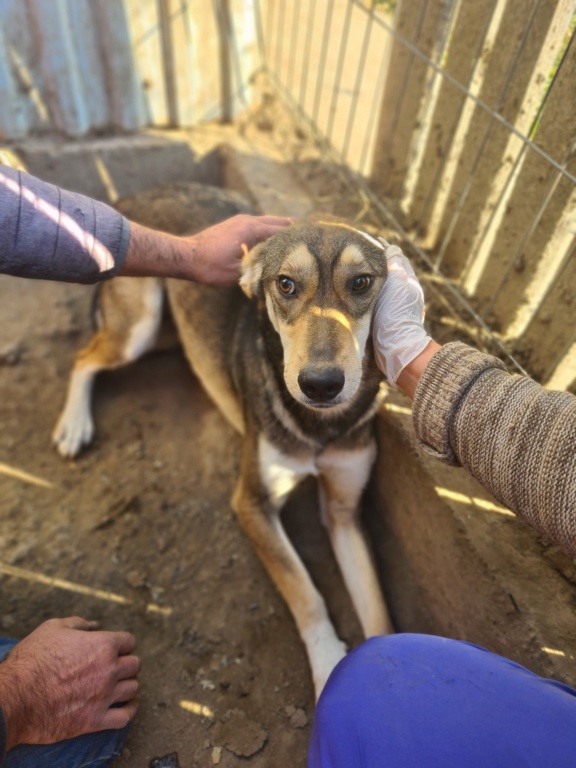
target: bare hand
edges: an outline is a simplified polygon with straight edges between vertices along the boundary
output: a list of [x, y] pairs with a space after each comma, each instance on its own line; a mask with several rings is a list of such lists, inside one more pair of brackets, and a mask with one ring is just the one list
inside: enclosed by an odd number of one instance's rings
[[193, 237], [187, 239], [194, 247], [196, 252], [194, 256], [195, 263], [196, 279], [201, 282], [213, 285], [227, 285], [238, 281], [241, 259], [245, 250], [250, 250], [253, 246], [277, 233], [294, 222], [290, 218], [271, 216], [253, 216], [240, 214], [202, 231]]
[[95, 629], [96, 624], [77, 617], [47, 620], [14, 647], [0, 666], [0, 703], [6, 723], [9, 749], [19, 744], [47, 744], [101, 730], [123, 728], [133, 717], [136, 710], [135, 698], [138, 688], [137, 677], [141, 663], [132, 653], [135, 647], [134, 636], [125, 632], [87, 631]]

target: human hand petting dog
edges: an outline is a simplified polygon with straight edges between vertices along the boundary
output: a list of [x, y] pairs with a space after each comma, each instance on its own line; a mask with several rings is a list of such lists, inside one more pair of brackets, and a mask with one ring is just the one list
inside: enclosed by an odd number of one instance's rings
[[135, 698], [138, 688], [139, 659], [133, 655], [135, 644], [134, 636], [126, 632], [95, 631], [97, 624], [77, 617], [47, 620], [15, 646], [0, 665], [0, 705], [6, 724], [8, 750], [19, 744], [49, 744], [83, 734], [110, 729], [118, 729], [127, 725], [136, 712]]
[[119, 274], [123, 276], [161, 276], [188, 279], [216, 286], [230, 285], [238, 280], [241, 259], [245, 250], [270, 237], [293, 223], [292, 219], [284, 217], [239, 214], [191, 236], [181, 237], [146, 228], [134, 222], [130, 223], [130, 243], [126, 260]]
[[427, 333], [423, 326], [425, 314], [423, 291], [411, 265], [398, 246], [390, 245], [384, 240], [379, 238], [385, 247], [388, 269], [388, 276], [378, 297], [374, 314], [372, 332], [376, 362], [391, 384], [398, 385], [408, 396], [413, 397], [419, 379], [430, 358], [440, 347]]

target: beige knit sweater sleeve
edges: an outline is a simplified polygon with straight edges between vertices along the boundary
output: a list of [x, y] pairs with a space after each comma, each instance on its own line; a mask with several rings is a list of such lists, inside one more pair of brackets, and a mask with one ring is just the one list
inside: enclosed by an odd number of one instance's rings
[[576, 556], [576, 397], [568, 393], [547, 391], [529, 378], [509, 374], [501, 361], [458, 342], [443, 346], [430, 361], [419, 383], [413, 402], [413, 416], [416, 433], [425, 450], [446, 462], [464, 467], [501, 502], [541, 533], [561, 546], [569, 555]]

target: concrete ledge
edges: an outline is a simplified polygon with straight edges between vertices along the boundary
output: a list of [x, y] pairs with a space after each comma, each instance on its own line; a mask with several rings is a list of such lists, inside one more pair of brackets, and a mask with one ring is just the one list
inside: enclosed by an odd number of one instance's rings
[[262, 142], [257, 147], [245, 140], [238, 137], [222, 147], [221, 152], [223, 167], [223, 186], [235, 190], [246, 196], [263, 213], [301, 218], [314, 211], [315, 207], [314, 201], [297, 181], [275, 146], [272, 142]]
[[27, 140], [10, 146], [10, 150], [30, 173], [50, 182], [112, 204], [121, 198], [160, 184], [179, 181], [192, 180], [220, 183], [220, 170], [221, 166], [216, 143], [208, 146], [205, 140], [193, 145], [187, 134], [180, 132], [151, 132], [131, 136], [107, 138], [84, 141], [61, 141], [50, 139]]
[[539, 541], [533, 531], [500, 505], [462, 469], [449, 467], [419, 451], [413, 432], [409, 401], [394, 393], [379, 415], [378, 432], [380, 451], [368, 512], [368, 520], [386, 592], [398, 630], [430, 633], [468, 640], [511, 658], [538, 673], [574, 685], [576, 681], [574, 665], [574, 639], [576, 632], [574, 569], [571, 560], [556, 549]]

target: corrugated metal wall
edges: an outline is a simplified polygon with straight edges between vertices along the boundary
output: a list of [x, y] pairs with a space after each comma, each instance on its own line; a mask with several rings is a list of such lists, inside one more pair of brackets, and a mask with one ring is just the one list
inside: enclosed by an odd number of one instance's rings
[[133, 131], [146, 126], [188, 127], [206, 119], [229, 118], [247, 101], [248, 80], [255, 66], [255, 27], [252, 0], [47, 0], [0, 0], [0, 139], [15, 139], [44, 132], [73, 137], [108, 131]]

